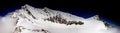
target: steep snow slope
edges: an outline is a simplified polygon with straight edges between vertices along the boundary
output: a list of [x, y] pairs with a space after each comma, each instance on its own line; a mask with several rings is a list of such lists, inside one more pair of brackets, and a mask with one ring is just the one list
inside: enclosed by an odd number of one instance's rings
[[4, 17], [1, 18], [0, 21], [1, 24], [0, 33], [118, 33], [115, 31], [117, 31], [116, 29], [112, 29], [112, 32], [111, 29], [108, 28], [110, 28], [108, 24], [99, 19], [98, 15], [96, 15], [92, 17], [87, 19], [80, 17], [67, 13], [56, 10], [52, 10], [47, 8], [46, 7], [42, 9], [38, 8], [35, 8], [31, 6], [28, 5], [22, 6], [22, 8], [17, 10], [14, 12], [10, 13]]

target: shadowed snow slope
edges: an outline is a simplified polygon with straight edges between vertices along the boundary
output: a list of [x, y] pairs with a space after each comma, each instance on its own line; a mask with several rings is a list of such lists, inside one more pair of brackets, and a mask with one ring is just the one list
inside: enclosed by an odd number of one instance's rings
[[1, 17], [0, 20], [0, 25], [1, 23], [0, 28], [0, 33], [120, 33], [116, 31], [119, 31], [115, 28], [114, 28], [108, 24], [104, 22], [101, 20], [100, 19], [98, 16], [99, 15], [96, 15], [87, 19], [86, 19], [82, 17], [80, 17], [67, 13], [56, 10], [52, 10], [48, 8], [46, 8], [46, 7], [42, 9], [38, 8], [35, 8], [31, 6], [27, 5], [23, 6], [22, 7], [22, 8], [17, 10], [14, 12], [10, 13], [4, 17]]

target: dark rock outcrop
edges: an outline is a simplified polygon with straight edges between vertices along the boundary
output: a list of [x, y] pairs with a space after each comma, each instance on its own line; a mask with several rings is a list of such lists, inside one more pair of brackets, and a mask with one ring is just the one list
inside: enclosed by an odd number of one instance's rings
[[57, 16], [50, 17], [44, 20], [52, 21], [51, 22], [63, 24], [70, 25], [74, 24], [77, 25], [83, 25], [84, 23], [80, 21], [68, 21], [65, 19], [64, 19], [57, 15]]

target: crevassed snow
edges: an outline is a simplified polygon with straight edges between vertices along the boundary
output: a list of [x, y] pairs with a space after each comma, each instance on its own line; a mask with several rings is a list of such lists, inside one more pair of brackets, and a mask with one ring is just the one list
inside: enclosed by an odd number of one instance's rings
[[[87, 19], [73, 15], [65, 12], [57, 11], [59, 10], [54, 10], [47, 8], [39, 9], [41, 8], [35, 8], [31, 6], [27, 5], [23, 6], [21, 7], [23, 8], [16, 10], [16, 11], [9, 14], [4, 17], [1, 17], [0, 20], [0, 25], [1, 23], [0, 28], [0, 33], [119, 33], [117, 29], [115, 28], [110, 27], [112, 28], [110, 28], [105, 26], [104, 22], [100, 20], [97, 20], [100, 18], [98, 16], [94, 16], [90, 18]], [[69, 25], [57, 23], [53, 23], [52, 21], [45, 20], [45, 19], [53, 16], [57, 16], [58, 15], [63, 18], [67, 20], [68, 21], [81, 21], [85, 24], [81, 25], [74, 25], [76, 24]]]

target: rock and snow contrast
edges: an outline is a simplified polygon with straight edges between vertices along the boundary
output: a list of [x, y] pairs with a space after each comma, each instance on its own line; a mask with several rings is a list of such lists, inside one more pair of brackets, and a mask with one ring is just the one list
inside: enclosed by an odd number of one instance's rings
[[35, 8], [31, 6], [28, 5], [22, 6], [21, 9], [19, 9], [14, 12], [9, 13], [9, 14], [4, 17], [1, 17], [0, 20], [0, 33], [120, 33], [116, 31], [119, 31], [115, 28], [111, 28], [113, 27], [108, 24], [102, 21], [98, 16], [99, 15], [96, 15], [92, 17], [85, 19], [86, 18], [76, 16], [69, 13], [64, 12], [56, 10], [54, 10], [47, 8], [46, 7], [42, 9], [38, 8]]

